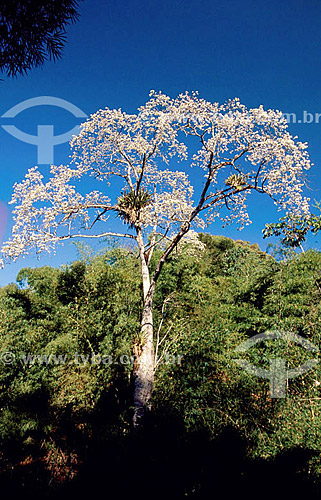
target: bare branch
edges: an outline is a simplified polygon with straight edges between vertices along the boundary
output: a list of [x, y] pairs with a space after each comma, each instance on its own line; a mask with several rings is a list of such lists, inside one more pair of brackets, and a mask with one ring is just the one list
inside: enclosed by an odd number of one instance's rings
[[79, 234], [72, 234], [64, 236], [58, 237], [60, 241], [61, 240], [65, 240], [73, 238], [100, 238], [110, 236], [117, 237], [128, 238], [136, 240], [136, 238], [134, 235], [118, 233], [114, 232], [107, 232], [103, 233], [91, 235]]

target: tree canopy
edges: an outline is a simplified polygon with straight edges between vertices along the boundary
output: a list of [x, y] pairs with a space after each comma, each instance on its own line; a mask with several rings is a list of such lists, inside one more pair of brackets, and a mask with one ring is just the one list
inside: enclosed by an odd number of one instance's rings
[[[287, 130], [287, 124], [281, 112], [260, 108], [248, 109], [236, 98], [222, 105], [206, 101], [193, 94], [184, 93], [173, 99], [163, 94], [152, 91], [146, 104], [139, 108], [137, 114], [128, 114], [120, 110], [106, 108], [94, 114], [83, 124], [81, 133], [72, 140], [72, 161], [70, 165], [52, 166], [50, 179], [46, 182], [37, 167], [31, 168], [22, 182], [15, 184], [12, 201], [15, 205], [13, 237], [2, 248], [3, 256], [14, 259], [33, 250], [50, 251], [58, 242], [77, 237], [119, 236], [135, 239], [137, 227], [154, 247], [166, 243], [167, 256], [190, 229], [204, 226], [219, 218], [225, 223], [236, 220], [241, 226], [250, 222], [247, 210], [247, 198], [252, 192], [265, 193], [281, 208], [296, 215], [309, 214], [308, 200], [302, 196], [304, 171], [311, 167], [306, 145], [292, 137]], [[171, 165], [180, 161], [196, 169], [205, 177], [200, 193], [192, 184], [185, 168], [174, 170]], [[128, 228], [128, 232], [116, 233], [110, 227], [113, 215], [121, 218]], [[90, 191], [87, 186], [96, 184], [96, 188]], [[82, 181], [84, 190], [77, 181]], [[77, 191], [75, 182], [81, 187]]]
[[79, 1], [75, 0], [1, 0], [0, 5], [0, 71], [6, 72], [8, 76], [15, 76], [26, 73], [33, 68], [40, 66], [48, 59], [57, 59], [61, 57], [66, 38], [66, 26], [77, 21], [79, 16], [77, 10]]
[[[31, 168], [22, 182], [15, 184], [12, 202], [16, 205], [13, 211], [15, 221], [11, 237], [1, 248], [5, 261], [33, 252], [51, 251], [57, 244], [72, 238], [98, 238], [113, 236], [126, 239], [137, 245], [142, 281], [142, 310], [141, 329], [133, 344], [135, 381], [133, 426], [140, 425], [146, 413], [150, 411], [155, 369], [153, 301], [162, 269], [174, 251], [188, 241], [201, 248], [195, 229], [205, 227], [220, 218], [225, 224], [236, 220], [241, 227], [251, 222], [248, 213], [247, 201], [251, 193], [268, 195], [279, 208], [291, 212], [296, 216], [306, 216], [309, 212], [308, 199], [303, 196], [304, 171], [310, 168], [307, 146], [289, 134], [286, 121], [281, 112], [259, 108], [249, 109], [234, 98], [223, 104], [209, 102], [198, 97], [197, 92], [185, 92], [172, 99], [161, 92], [151, 91], [148, 101], [134, 114], [107, 108], [92, 115], [72, 141], [72, 160], [70, 165], [52, 166], [49, 180], [45, 181], [37, 167]], [[180, 161], [196, 169], [203, 180], [200, 186], [191, 182], [186, 170], [177, 166]], [[113, 216], [122, 220], [126, 227], [126, 231], [114, 232]], [[158, 261], [152, 266], [153, 255], [159, 250]], [[74, 185], [81, 180], [79, 191]]]
[[[287, 213], [284, 217], [280, 218], [278, 222], [266, 224], [263, 230], [263, 237], [266, 238], [273, 236], [281, 236], [281, 244], [285, 247], [295, 248], [299, 247], [303, 250], [302, 244], [306, 239], [308, 233], [310, 232], [315, 234], [319, 232], [321, 228], [321, 218], [319, 214], [308, 214], [304, 216], [296, 216], [291, 213]], [[320, 203], [317, 201], [315, 207], [320, 211]]]

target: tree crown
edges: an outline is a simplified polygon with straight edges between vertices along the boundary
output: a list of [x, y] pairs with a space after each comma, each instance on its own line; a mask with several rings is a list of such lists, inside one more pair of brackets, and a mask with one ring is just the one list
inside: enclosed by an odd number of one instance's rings
[[[308, 199], [303, 196], [304, 171], [311, 167], [306, 145], [289, 134], [286, 121], [280, 111], [264, 110], [263, 106], [249, 110], [235, 98], [222, 105], [199, 98], [197, 93], [184, 93], [175, 98], [151, 91], [149, 100], [133, 115], [118, 109], [102, 109], [92, 115], [82, 126], [80, 134], [71, 141], [72, 152], [70, 165], [51, 166], [49, 180], [45, 181], [37, 167], [31, 168], [22, 182], [15, 184], [11, 203], [15, 204], [13, 236], [2, 248], [4, 256], [14, 259], [32, 249], [49, 251], [60, 241], [76, 237], [98, 237], [112, 235], [135, 239], [138, 230], [155, 244], [167, 242], [173, 248], [188, 231], [198, 226], [203, 227], [219, 217], [226, 224], [236, 219], [241, 227], [250, 223], [247, 207], [247, 198], [252, 192], [265, 193], [281, 208], [296, 215], [309, 214]], [[192, 185], [186, 172], [176, 166], [178, 161], [188, 162], [205, 178], [201, 188]], [[128, 226], [127, 234], [101, 230], [102, 225], [108, 223], [113, 214], [121, 217]], [[83, 190], [76, 191], [76, 183], [80, 180], [84, 181]], [[96, 182], [98, 187], [104, 184], [103, 190], [88, 190]]]

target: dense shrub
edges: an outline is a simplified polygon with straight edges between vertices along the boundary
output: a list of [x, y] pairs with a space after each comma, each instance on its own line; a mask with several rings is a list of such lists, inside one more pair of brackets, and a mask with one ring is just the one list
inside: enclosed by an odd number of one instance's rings
[[[149, 431], [154, 437], [165, 432], [180, 451], [180, 460], [184, 460], [185, 447], [198, 435], [209, 444], [221, 439], [225, 432], [235, 432], [242, 444], [245, 460], [270, 460], [289, 450], [300, 449], [308, 453], [295, 465], [301, 475], [318, 481], [321, 465], [321, 414], [320, 401], [321, 373], [318, 367], [288, 382], [286, 399], [270, 399], [269, 381], [258, 378], [241, 369], [234, 360], [239, 356], [233, 351], [240, 343], [256, 334], [275, 329], [294, 332], [320, 346], [321, 252], [310, 251], [283, 262], [278, 262], [254, 245], [221, 237], [200, 235], [206, 249], [197, 255], [183, 250], [172, 256], [160, 278], [155, 302], [157, 373]], [[21, 270], [15, 283], [0, 289], [0, 331], [1, 351], [13, 353], [16, 361], [0, 364], [0, 458], [4, 480], [12, 479], [26, 488], [34, 484], [39, 489], [75, 481], [84, 463], [90, 462], [91, 450], [110, 450], [111, 462], [123, 461], [131, 439], [132, 395], [132, 343], [139, 330], [141, 295], [138, 262], [135, 253], [122, 249], [115, 249], [86, 262], [82, 260], [60, 269], [47, 267]], [[272, 340], [256, 345], [242, 357], [259, 367], [268, 369], [271, 358], [286, 358], [287, 367], [293, 368], [316, 356], [293, 342]], [[178, 490], [183, 495], [197, 498], [206, 486], [205, 465], [193, 461], [193, 474], [184, 461], [186, 476]], [[161, 463], [168, 451], [158, 441], [152, 455], [155, 463]], [[231, 449], [229, 458], [233, 461], [235, 450]], [[36, 357], [26, 362], [28, 354]]]

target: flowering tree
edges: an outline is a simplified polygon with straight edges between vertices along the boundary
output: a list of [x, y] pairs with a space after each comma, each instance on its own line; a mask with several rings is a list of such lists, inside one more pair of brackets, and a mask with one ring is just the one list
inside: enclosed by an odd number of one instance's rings
[[[267, 194], [280, 208], [297, 215], [308, 214], [308, 200], [302, 196], [304, 170], [310, 167], [306, 146], [288, 133], [287, 124], [280, 111], [266, 110], [261, 107], [249, 110], [235, 98], [222, 105], [201, 100], [196, 93], [184, 93], [173, 99], [163, 94], [152, 91], [148, 102], [138, 109], [137, 114], [128, 114], [120, 110], [103, 109], [91, 116], [71, 143], [72, 153], [70, 166], [52, 166], [50, 179], [46, 181], [36, 167], [30, 169], [22, 182], [15, 184], [13, 196], [15, 222], [12, 238], [1, 247], [5, 259], [15, 259], [33, 249], [38, 252], [52, 250], [57, 243], [73, 238], [115, 236], [133, 240], [137, 245], [140, 259], [143, 293], [143, 303], [140, 334], [133, 343], [136, 360], [134, 367], [135, 387], [134, 401], [135, 405], [134, 424], [139, 425], [141, 418], [150, 407], [154, 378], [153, 298], [157, 281], [164, 265], [173, 251], [184, 238], [193, 238], [195, 227], [207, 225], [219, 217], [226, 223], [236, 219], [241, 226], [250, 222], [247, 210], [247, 196], [254, 192]], [[189, 165], [197, 169], [204, 182], [192, 186], [185, 171], [171, 168], [180, 160], [186, 162], [190, 159]], [[89, 184], [102, 182], [103, 188], [83, 193], [76, 191], [74, 182], [87, 180]], [[123, 233], [113, 232], [110, 224], [112, 215], [121, 218], [128, 230]], [[153, 273], [150, 268], [152, 253], [157, 246], [163, 250]]]

